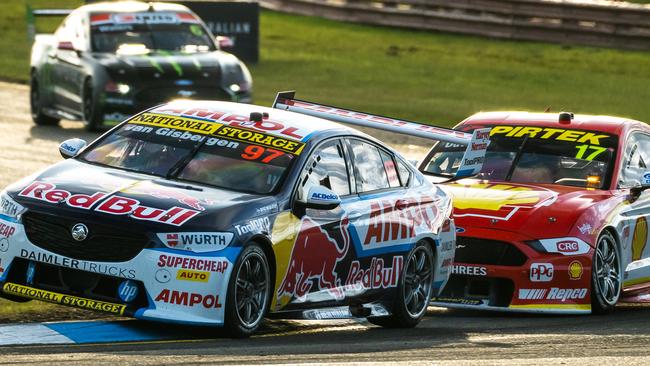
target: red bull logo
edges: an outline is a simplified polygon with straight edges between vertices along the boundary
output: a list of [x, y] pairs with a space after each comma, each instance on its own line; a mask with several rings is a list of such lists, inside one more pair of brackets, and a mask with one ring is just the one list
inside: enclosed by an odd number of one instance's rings
[[144, 181], [121, 191], [125, 193], [147, 195], [161, 199], [170, 199], [178, 201], [180, 203], [199, 211], [205, 211], [204, 204], [210, 205], [214, 203], [213, 201], [205, 199], [199, 199], [186, 193], [179, 189], [170, 189], [153, 184], [147, 181]]
[[308, 217], [302, 220], [300, 231], [294, 245], [287, 270], [284, 279], [278, 289], [278, 297], [287, 296], [303, 299], [312, 289], [314, 284], [318, 284], [318, 290], [327, 290], [337, 301], [344, 297], [340, 281], [336, 272], [336, 264], [344, 258], [348, 252], [350, 240], [348, 229], [349, 222], [347, 217], [341, 221], [340, 229], [343, 245], [340, 249], [335, 241], [316, 223]]

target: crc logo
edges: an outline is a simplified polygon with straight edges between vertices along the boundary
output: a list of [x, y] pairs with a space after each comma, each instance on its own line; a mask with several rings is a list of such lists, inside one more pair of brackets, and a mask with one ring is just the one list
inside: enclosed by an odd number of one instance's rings
[[550, 282], [553, 278], [554, 268], [552, 264], [548, 263], [532, 263], [530, 269], [530, 281], [535, 282]]
[[71, 230], [71, 234], [72, 238], [76, 241], [82, 241], [86, 239], [88, 235], [89, 231], [86, 225], [82, 224], [83, 223], [79, 223], [75, 225], [74, 225]]
[[561, 241], [556, 243], [557, 248], [558, 252], [565, 253], [571, 253], [578, 252], [579, 250], [579, 246], [578, 242], [569, 240], [565, 241]]

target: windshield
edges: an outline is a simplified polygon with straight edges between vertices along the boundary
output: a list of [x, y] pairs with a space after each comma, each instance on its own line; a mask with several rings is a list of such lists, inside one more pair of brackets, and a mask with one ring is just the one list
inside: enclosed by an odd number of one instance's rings
[[272, 192], [278, 187], [294, 158], [293, 154], [243, 141], [237, 141], [226, 138], [163, 127], [144, 126], [136, 123], [127, 123], [81, 155], [80, 159], [91, 163], [178, 180], [214, 186], [231, 190], [260, 194], [267, 194]]
[[200, 23], [181, 23], [181, 18], [190, 17], [195, 18], [189, 13], [159, 13], [107, 14], [96, 14], [91, 17], [91, 38], [93, 51], [124, 54], [142, 54], [154, 51], [171, 51], [192, 53], [213, 51], [215, 47], [210, 36]]
[[[552, 128], [511, 126], [493, 126], [489, 145], [482, 169], [475, 178], [523, 183], [559, 184], [563, 185], [590, 188], [603, 188], [609, 183], [617, 142], [616, 136], [598, 132]], [[438, 142], [428, 157], [424, 170], [426, 174], [451, 177], [459, 167], [466, 145]]]

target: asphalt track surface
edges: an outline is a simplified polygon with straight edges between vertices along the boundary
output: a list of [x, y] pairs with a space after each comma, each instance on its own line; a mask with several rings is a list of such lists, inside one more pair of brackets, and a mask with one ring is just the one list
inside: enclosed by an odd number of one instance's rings
[[[427, 315], [417, 328], [404, 330], [384, 329], [357, 321], [267, 321], [258, 335], [246, 340], [230, 339], [211, 328], [193, 328], [142, 322], [142, 326], [176, 332], [179, 340], [88, 345], [22, 346], [0, 347], [0, 365], [41, 363], [110, 365], [121, 364], [149, 365], [176, 364], [300, 364], [307, 363], [351, 365], [370, 364], [444, 365], [451, 364], [533, 364], [650, 365], [650, 306], [627, 306], [617, 308], [615, 313], [605, 316], [545, 316], [453, 311], [431, 307]], [[0, 186], [5, 185], [60, 160], [57, 147], [59, 142], [75, 136], [90, 140], [98, 135], [85, 132], [80, 123], [63, 121], [59, 128], [35, 127], [29, 118], [28, 87], [0, 82]], [[409, 158], [421, 157], [426, 148], [389, 140]]]

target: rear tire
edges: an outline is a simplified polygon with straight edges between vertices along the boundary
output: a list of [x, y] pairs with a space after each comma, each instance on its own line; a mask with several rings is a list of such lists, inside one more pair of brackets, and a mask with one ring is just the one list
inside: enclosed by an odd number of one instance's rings
[[224, 326], [229, 335], [238, 338], [250, 337], [259, 327], [268, 309], [271, 287], [270, 272], [267, 258], [263, 250], [256, 244], [250, 244], [244, 248], [235, 265], [230, 277], [226, 302]]
[[99, 130], [103, 123], [103, 117], [97, 101], [95, 100], [93, 87], [91, 79], [86, 79], [84, 83], [82, 95], [82, 104], [83, 120], [84, 126], [87, 131], [94, 132]]
[[33, 122], [37, 125], [46, 126], [54, 126], [59, 124], [59, 119], [48, 116], [43, 113], [43, 108], [42, 103], [40, 86], [36, 78], [35, 73], [32, 73], [30, 80], [30, 106], [31, 114]]
[[397, 328], [408, 328], [415, 327], [426, 313], [431, 296], [434, 268], [434, 255], [432, 249], [426, 241], [421, 240], [416, 245], [409, 253], [406, 260], [397, 290], [397, 295], [392, 307], [392, 315], [381, 317], [370, 317], [367, 319], [370, 323], [384, 327]]
[[618, 247], [615, 239], [611, 233], [605, 231], [598, 239], [592, 262], [592, 289], [591, 294], [592, 312], [595, 314], [604, 314], [612, 312], [620, 297], [622, 288], [620, 258]]

